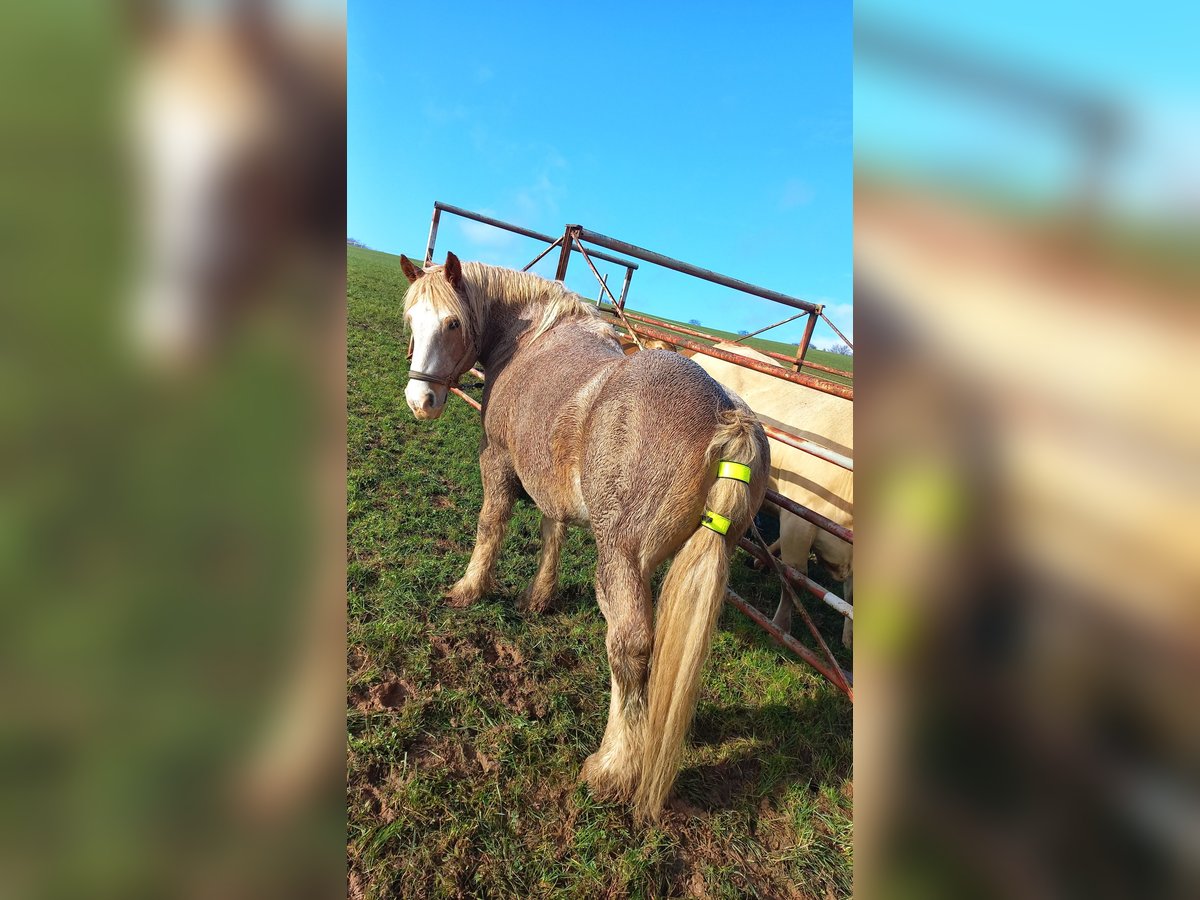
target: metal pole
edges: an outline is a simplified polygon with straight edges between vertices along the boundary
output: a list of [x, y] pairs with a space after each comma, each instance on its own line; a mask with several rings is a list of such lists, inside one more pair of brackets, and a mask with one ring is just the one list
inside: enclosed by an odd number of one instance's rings
[[427, 244], [424, 264], [427, 266], [432, 264], [434, 250], [439, 223], [441, 210], [435, 202]]
[[779, 442], [803, 451], [849, 471], [854, 471], [854, 463], [853, 459], [832, 449], [813, 441], [798, 436], [765, 422], [761, 422], [765, 432], [769, 437]]
[[[631, 312], [627, 312], [626, 316], [631, 319], [697, 337], [717, 343], [727, 340], [707, 333], [674, 323], [663, 321]], [[804, 367], [834, 374], [852, 380], [853, 373], [805, 360]], [[772, 351], [765, 350], [759, 351], [765, 355], [791, 365], [795, 362], [794, 357]]]
[[854, 391], [852, 387], [824, 380], [753, 359], [680, 337], [653, 327], [643, 325], [630, 328], [643, 336], [666, 341], [697, 352], [760, 372], [779, 379], [806, 386], [822, 392], [850, 400], [854, 400]]
[[561, 282], [565, 280], [575, 237], [580, 230], [580, 226], [568, 224], [565, 228], [558, 262], [554, 279]]
[[623, 312], [633, 273], [633, 268], [627, 267], [623, 282], [619, 300], [617, 305]]
[[594, 275], [600, 280], [603, 291], [607, 293], [616, 313], [634, 340], [639, 350], [645, 349], [632, 325], [625, 319], [623, 310], [617, 304], [616, 300], [607, 287], [606, 280], [602, 279], [589, 254], [577, 237], [573, 237], [575, 243]]
[[803, 366], [805, 357], [807, 353], [815, 326], [817, 317], [817, 313], [810, 313], [808, 318], [803, 336], [798, 348], [795, 364], [795, 369], [798, 373]]
[[[438, 201], [434, 202], [435, 211], [442, 211], [488, 225], [549, 244], [555, 242], [555, 238], [549, 235], [511, 223]], [[598, 251], [593, 251], [592, 256], [623, 266], [637, 268], [637, 263]]]
[[794, 638], [781, 632], [766, 616], [730, 589], [726, 589], [726, 599], [746, 615], [763, 630], [778, 644], [794, 653], [820, 673], [847, 696], [853, 703], [853, 675], [838, 667], [837, 671], [841, 676], [841, 682], [825, 660], [801, 644]]
[[602, 277], [601, 284], [601, 289], [596, 300], [597, 308], [601, 305], [605, 293], [608, 292], [607, 283], [608, 274], [606, 274]]
[[523, 267], [522, 271], [528, 271], [555, 248], [561, 245], [562, 239], [561, 237], [556, 239], [532, 261], [530, 263]]
[[810, 312], [820, 312], [821, 305], [800, 299], [696, 266], [587, 229], [581, 228], [578, 237], [583, 241], [690, 275], [727, 287]]
[[[801, 588], [845, 617], [853, 620], [854, 616], [853, 606], [786, 563], [776, 560], [783, 575], [795, 586]], [[739, 545], [767, 567], [771, 567], [766, 558], [766, 551], [744, 538], [740, 538]]]
[[[807, 313], [801, 312], [774, 323], [766, 326], [755, 331], [740, 335], [731, 342], [737, 344], [743, 343], [748, 339], [793, 321]], [[808, 314], [811, 318], [811, 313]]]
[[830, 327], [846, 344], [851, 349], [853, 349], [853, 344], [822, 311], [821, 313], [821, 317]]

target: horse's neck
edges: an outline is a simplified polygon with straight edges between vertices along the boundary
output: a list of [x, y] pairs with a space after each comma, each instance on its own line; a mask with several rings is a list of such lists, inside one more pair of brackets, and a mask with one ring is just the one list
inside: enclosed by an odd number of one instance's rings
[[490, 298], [484, 306], [486, 319], [481, 329], [479, 360], [489, 369], [494, 370], [505, 365], [522, 350], [525, 343], [521, 340], [536, 328], [542, 318], [543, 310], [538, 304], [519, 305], [502, 303]]

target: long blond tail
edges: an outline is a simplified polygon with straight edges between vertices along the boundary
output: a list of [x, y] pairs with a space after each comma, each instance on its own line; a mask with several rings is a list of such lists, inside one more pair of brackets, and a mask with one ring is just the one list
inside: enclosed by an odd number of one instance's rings
[[[633, 798], [634, 811], [641, 819], [657, 819], [676, 778], [685, 738], [694, 713], [700, 678], [726, 590], [731, 549], [745, 529], [754, 512], [749, 487], [738, 479], [718, 478], [708, 493], [706, 508], [731, 520], [727, 536], [700, 526], [677, 553], [665, 579], [658, 604], [650, 671], [641, 776]], [[766, 478], [769, 451], [757, 420], [747, 410], [735, 409], [722, 413], [721, 424], [707, 449], [706, 460], [709, 465], [719, 458], [748, 464], [757, 478]]]

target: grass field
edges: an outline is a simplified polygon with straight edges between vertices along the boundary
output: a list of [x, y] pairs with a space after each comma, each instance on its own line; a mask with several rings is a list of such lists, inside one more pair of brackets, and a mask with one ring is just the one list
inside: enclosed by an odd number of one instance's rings
[[[596, 802], [576, 779], [581, 763], [600, 741], [609, 702], [604, 628], [593, 594], [594, 550], [588, 533], [573, 528], [564, 549], [560, 593], [549, 613], [525, 616], [515, 611], [515, 597], [535, 572], [538, 541], [536, 510], [520, 502], [501, 556], [498, 591], [467, 610], [451, 610], [440, 599], [468, 562], [482, 494], [476, 460], [479, 414], [455, 398], [436, 423], [416, 423], [403, 400], [406, 366], [401, 306], [405, 283], [395, 256], [348, 247], [348, 834], [349, 894], [354, 897], [848, 897], [851, 878], [851, 706], [837, 691], [730, 608], [723, 611], [704, 680], [693, 735], [669, 812], [659, 827], [636, 828], [623, 807]], [[762, 609], [773, 610], [778, 588], [738, 558], [733, 567], [734, 588]], [[813, 609], [829, 637], [838, 632], [836, 613]]]

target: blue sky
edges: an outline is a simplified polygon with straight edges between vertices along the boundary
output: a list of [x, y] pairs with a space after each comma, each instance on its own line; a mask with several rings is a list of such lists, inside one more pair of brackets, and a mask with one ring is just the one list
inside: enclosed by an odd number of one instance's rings
[[[348, 235], [385, 252], [422, 253], [434, 199], [484, 212], [554, 235], [570, 222], [712, 269], [823, 304], [842, 330], [852, 334], [851, 187], [851, 9], [848, 1], [739, 5], [710, 3], [672, 4], [413, 4], [359, 0], [348, 5]], [[759, 328], [790, 313], [783, 307], [645, 264], [634, 275], [630, 305], [656, 314], [734, 330]], [[540, 251], [539, 244], [446, 216], [439, 232], [438, 253], [521, 267]], [[566, 280], [572, 288], [594, 298], [598, 284], [577, 255]], [[768, 333], [779, 340], [799, 340], [799, 323]], [[814, 338], [819, 347], [838, 340], [822, 322]], [[616, 287], [624, 270], [602, 265]], [[552, 277], [552, 259], [536, 270]]]

